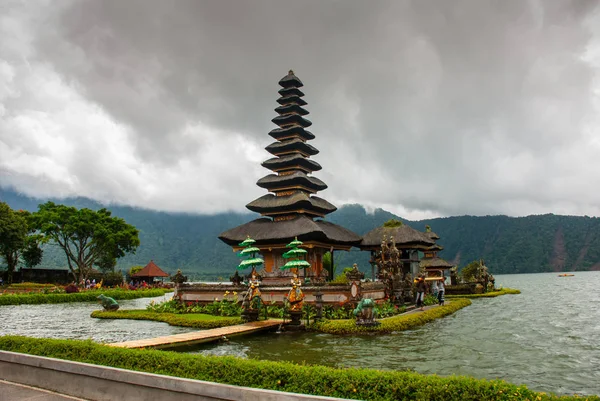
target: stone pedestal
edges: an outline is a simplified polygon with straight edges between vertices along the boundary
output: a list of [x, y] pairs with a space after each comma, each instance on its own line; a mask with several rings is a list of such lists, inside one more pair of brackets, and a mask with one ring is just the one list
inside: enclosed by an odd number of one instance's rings
[[259, 316], [259, 310], [257, 309], [250, 309], [248, 310], [244, 310], [241, 315], [241, 317], [244, 321], [248, 322], [257, 321]]
[[303, 315], [302, 311], [290, 311], [290, 313], [291, 321], [289, 326], [294, 326], [298, 327], [302, 325], [302, 315]]

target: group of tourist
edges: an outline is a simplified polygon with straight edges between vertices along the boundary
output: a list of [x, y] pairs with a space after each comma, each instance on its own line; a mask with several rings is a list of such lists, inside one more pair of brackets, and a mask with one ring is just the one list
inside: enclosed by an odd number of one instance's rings
[[[426, 293], [428, 289], [426, 281], [424, 275], [420, 275], [417, 280], [416, 285], [416, 305], [420, 310], [424, 310], [424, 298]], [[444, 277], [440, 277], [438, 280], [434, 280], [431, 285], [430, 292], [432, 294], [436, 297], [440, 306], [444, 304], [445, 300], [444, 299], [445, 288]]]

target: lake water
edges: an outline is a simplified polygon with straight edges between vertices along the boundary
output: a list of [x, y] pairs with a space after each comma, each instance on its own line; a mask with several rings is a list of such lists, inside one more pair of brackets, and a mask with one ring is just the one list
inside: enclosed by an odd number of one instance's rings
[[[411, 331], [381, 336], [342, 337], [323, 334], [305, 333], [264, 334], [233, 339], [227, 343], [200, 346], [192, 352], [282, 361], [304, 362], [339, 367], [365, 367], [379, 369], [412, 370], [425, 374], [452, 375], [467, 375], [482, 378], [497, 378], [518, 384], [526, 384], [532, 389], [557, 393], [600, 394], [600, 272], [576, 272], [574, 277], [559, 278], [556, 273], [496, 276], [496, 283], [521, 290], [522, 294], [486, 299], [474, 299], [472, 305], [452, 315]], [[57, 305], [0, 306], [0, 334], [18, 334], [37, 337], [72, 338], [90, 338], [97, 341], [112, 342], [172, 334], [194, 330], [169, 326], [164, 323], [120, 320], [102, 320], [89, 318], [90, 313], [100, 307], [95, 304], [61, 304]], [[123, 309], [143, 308], [150, 299], [120, 301]]]
[[[107, 343], [141, 339], [193, 331], [198, 329], [170, 326], [166, 323], [146, 321], [96, 319], [89, 317], [93, 311], [102, 309], [101, 305], [93, 303], [73, 303], [34, 305], [0, 306], [0, 335], [21, 335], [33, 337], [72, 339], [91, 339], [95, 341]], [[172, 298], [172, 292], [156, 298], [145, 298], [130, 300], [119, 300], [120, 309], [144, 309], [151, 300], [158, 302]]]

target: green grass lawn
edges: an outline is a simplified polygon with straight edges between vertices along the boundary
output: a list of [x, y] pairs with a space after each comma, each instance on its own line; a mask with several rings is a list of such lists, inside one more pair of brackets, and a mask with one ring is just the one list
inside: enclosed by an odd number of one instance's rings
[[177, 313], [161, 313], [144, 310], [122, 310], [120, 311], [94, 311], [90, 316], [94, 318], [109, 319], [121, 319], [146, 320], [164, 322], [174, 326], [192, 327], [196, 328], [207, 329], [235, 325], [243, 323], [240, 317], [226, 317], [195, 313], [175, 314]]
[[503, 289], [496, 291], [479, 294], [473, 294], [451, 295], [446, 295], [445, 298], [488, 298], [495, 297], [508, 294], [521, 294], [520, 290], [516, 289], [504, 288]]

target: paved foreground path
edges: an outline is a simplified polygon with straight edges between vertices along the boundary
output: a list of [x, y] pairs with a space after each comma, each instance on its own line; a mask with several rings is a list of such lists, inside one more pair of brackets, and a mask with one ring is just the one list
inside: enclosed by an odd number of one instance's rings
[[20, 384], [13, 383], [2, 380], [0, 380], [0, 399], [3, 401], [76, 401], [87, 401], [79, 398], [63, 395], [50, 391], [36, 388]]
[[110, 346], [128, 348], [144, 348], [149, 347], [156, 348], [189, 345], [217, 341], [225, 337], [232, 337], [238, 335], [252, 333], [277, 327], [282, 324], [282, 320], [269, 319], [269, 320], [251, 322], [243, 324], [199, 331], [147, 339], [128, 341], [125, 342], [106, 344]]

